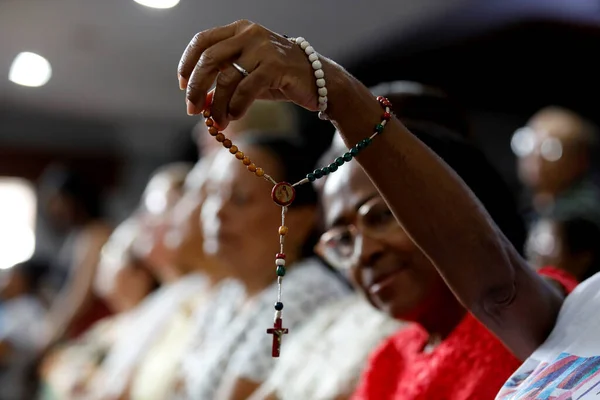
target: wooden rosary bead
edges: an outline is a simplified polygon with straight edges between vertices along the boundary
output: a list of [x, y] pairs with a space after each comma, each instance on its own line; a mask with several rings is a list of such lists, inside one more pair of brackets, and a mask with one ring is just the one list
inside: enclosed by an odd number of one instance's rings
[[249, 172], [255, 173], [257, 169], [256, 165], [253, 163], [251, 163], [247, 168]]
[[205, 123], [207, 127], [212, 127], [214, 123], [212, 119], [207, 119], [206, 118]]
[[241, 151], [239, 151], [235, 153], [235, 156], [238, 160], [242, 160], [244, 157], [244, 153]]
[[232, 154], [236, 154], [238, 151], [238, 147], [234, 145], [233, 145], [229, 148], [229, 152]]
[[264, 170], [262, 168], [258, 167], [258, 169], [257, 167], [255, 173], [257, 177], [263, 177], [264, 175]]
[[228, 149], [232, 147], [232, 145], [233, 145], [231, 140], [229, 139], [225, 139], [223, 142], [223, 146]]
[[280, 226], [279, 229], [279, 235], [284, 236], [288, 233], [288, 227], [286, 226]]
[[249, 165], [252, 163], [248, 156], [244, 157], [242, 161], [244, 165], [248, 166]]
[[215, 138], [218, 142], [222, 142], [225, 140], [225, 136], [221, 133], [218, 133], [215, 137]]
[[210, 135], [215, 136], [219, 133], [218, 129], [213, 126], [210, 126], [208, 130]]

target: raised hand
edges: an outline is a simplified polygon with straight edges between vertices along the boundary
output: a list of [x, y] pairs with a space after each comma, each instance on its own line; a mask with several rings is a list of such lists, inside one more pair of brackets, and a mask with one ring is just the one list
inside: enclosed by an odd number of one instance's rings
[[[318, 108], [318, 94], [312, 67], [304, 52], [287, 38], [250, 21], [242, 20], [228, 25], [207, 30], [196, 34], [185, 50], [179, 64], [178, 73], [180, 89], [186, 89], [187, 112], [191, 115], [198, 114], [210, 105], [213, 118], [220, 128], [224, 129], [230, 121], [241, 118], [253, 101], [258, 99], [290, 101], [315, 112]], [[247, 77], [233, 66], [234, 62], [248, 72]], [[209, 92], [216, 79], [216, 86], [213, 92]], [[334, 69], [338, 68], [328, 63]]]

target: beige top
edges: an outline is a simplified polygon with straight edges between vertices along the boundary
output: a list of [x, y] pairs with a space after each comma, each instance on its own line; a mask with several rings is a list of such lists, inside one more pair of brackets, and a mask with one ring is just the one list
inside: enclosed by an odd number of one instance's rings
[[137, 371], [133, 374], [129, 400], [163, 400], [168, 398], [168, 394], [175, 378], [175, 370], [190, 341], [192, 332], [194, 310], [202, 305], [206, 300], [206, 294], [198, 294], [183, 302], [175, 314], [165, 324], [164, 332], [149, 349], [138, 365]]

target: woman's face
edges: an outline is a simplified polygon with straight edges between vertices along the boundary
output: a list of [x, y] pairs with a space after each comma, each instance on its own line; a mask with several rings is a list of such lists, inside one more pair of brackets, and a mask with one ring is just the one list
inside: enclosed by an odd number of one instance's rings
[[[206, 186], [206, 195], [201, 212], [201, 223], [204, 240], [204, 250], [207, 256], [215, 256], [233, 269], [233, 273], [252, 274], [252, 271], [264, 271], [266, 267], [271, 267], [279, 246], [278, 229], [281, 223], [281, 208], [272, 201], [270, 196], [272, 185], [263, 178], [259, 178], [247, 170], [243, 164], [227, 151], [222, 151], [214, 160]], [[245, 149], [252, 160], [267, 173], [277, 176], [277, 172], [280, 167], [275, 157], [259, 146], [249, 146]], [[292, 214], [293, 204], [288, 214]], [[294, 227], [290, 226], [290, 234]]]
[[322, 256], [335, 267], [347, 271], [353, 283], [375, 307], [397, 319], [419, 321], [425, 313], [431, 312], [442, 300], [448, 290], [440, 276], [427, 258], [418, 248], [396, 221], [391, 212], [367, 176], [358, 165], [352, 163], [344, 166], [328, 177], [323, 188], [322, 202], [326, 227], [326, 232], [321, 239], [318, 248]]

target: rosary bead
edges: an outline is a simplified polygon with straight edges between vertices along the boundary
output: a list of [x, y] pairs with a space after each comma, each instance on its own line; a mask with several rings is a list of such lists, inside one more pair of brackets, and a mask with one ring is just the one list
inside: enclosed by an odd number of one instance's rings
[[244, 157], [242, 161], [244, 165], [248, 166], [249, 165], [252, 163], [248, 156]]
[[351, 153], [350, 152], [346, 152], [342, 157], [343, 157], [344, 161], [349, 162], [351, 161], [353, 157]]
[[205, 122], [206, 126], [209, 127], [213, 126], [214, 122], [212, 119], [206, 119]]
[[329, 167], [325, 166], [326, 167], [321, 168], [321, 170], [323, 174], [323, 176], [327, 176], [330, 172]]
[[224, 142], [225, 138], [225, 137], [222, 133], [218, 133], [215, 137], [215, 139], [219, 142]]
[[249, 172], [255, 173], [257, 169], [256, 165], [253, 163], [251, 163], [247, 168]]
[[257, 166], [255, 173], [257, 177], [263, 177], [264, 175], [264, 170], [262, 168], [258, 167]]
[[342, 166], [345, 162], [345, 161], [342, 157], [338, 157], [335, 160], [335, 162], [338, 166]]
[[219, 132], [218, 133], [218, 129], [213, 126], [210, 126], [208, 130], [210, 135], [212, 136], [216, 136]]
[[279, 266], [285, 266], [285, 259], [276, 259], [276, 265]]
[[372, 140], [371, 138], [366, 138], [362, 140], [363, 144], [364, 148], [365, 148], [369, 145], [371, 144]]
[[229, 139], [225, 139], [223, 142], [223, 146], [226, 148], [231, 148], [232, 146], [233, 145], [231, 140]]
[[283, 225], [279, 227], [279, 231], [278, 231], [280, 236], [285, 236], [288, 232], [288, 227]]
[[276, 311], [281, 311], [283, 308], [284, 307], [282, 302], [277, 302], [274, 307]]
[[236, 154], [238, 151], [238, 147], [234, 145], [233, 145], [229, 148], [229, 152], [232, 154]]
[[331, 174], [332, 171], [333, 172], [337, 171], [338, 167], [338, 165], [334, 162], [332, 163], [328, 166], [328, 168]]
[[375, 129], [377, 133], [379, 133], [383, 132], [384, 128], [385, 127], [381, 124], [378, 124]]
[[209, 118], [211, 117], [211, 113], [210, 110], [206, 109], [208, 110], [204, 110], [203, 113], [204, 118]]
[[359, 153], [360, 149], [359, 149], [355, 146], [356, 147], [352, 147], [349, 151], [350, 155], [352, 155], [354, 157]]
[[276, 255], [276, 259], [286, 259], [286, 257], [285, 253], [277, 253]]
[[277, 276], [283, 277], [284, 275], [285, 277], [286, 271], [285, 266], [280, 266], [282, 265], [278, 266], [277, 265], [276, 272]]
[[310, 182], [314, 182], [316, 179], [315, 175], [312, 173], [308, 173], [306, 176], [306, 177]]
[[235, 156], [238, 160], [242, 160], [244, 157], [244, 153], [242, 151], [238, 151], [235, 154]]
[[312, 174], [313, 174], [316, 179], [321, 179], [319, 178], [323, 177], [323, 173], [321, 169], [315, 169]]
[[387, 121], [388, 120], [391, 118], [391, 114], [389, 112], [385, 112], [383, 115], [383, 119]]

